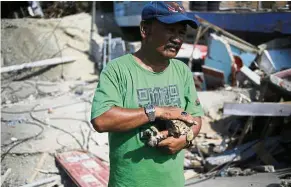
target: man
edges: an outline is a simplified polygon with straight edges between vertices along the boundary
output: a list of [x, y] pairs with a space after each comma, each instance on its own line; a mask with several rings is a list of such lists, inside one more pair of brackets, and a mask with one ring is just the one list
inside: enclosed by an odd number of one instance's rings
[[110, 173], [109, 186], [118, 187], [177, 187], [184, 186], [183, 166], [184, 160], [184, 151], [180, 151], [190, 144], [191, 140], [188, 140], [185, 135], [178, 138], [170, 137], [162, 141], [154, 148], [146, 145], [143, 139], [143, 132], [152, 125], [158, 126], [155, 119], [168, 120], [178, 119], [193, 124], [193, 130], [196, 137], [201, 127], [201, 117], [203, 114], [197, 95], [195, 88], [192, 74], [188, 67], [182, 62], [173, 59], [177, 54], [183, 42], [183, 37], [185, 36], [187, 24], [197, 28], [196, 22], [186, 16], [184, 9], [180, 4], [173, 2], [160, 2], [147, 3], [142, 12], [142, 21], [140, 27], [142, 39], [142, 44], [141, 49], [134, 54], [128, 54], [118, 58], [108, 63], [106, 69], [102, 71], [93, 101], [91, 117], [94, 128], [99, 132], [109, 132], [110, 160]]

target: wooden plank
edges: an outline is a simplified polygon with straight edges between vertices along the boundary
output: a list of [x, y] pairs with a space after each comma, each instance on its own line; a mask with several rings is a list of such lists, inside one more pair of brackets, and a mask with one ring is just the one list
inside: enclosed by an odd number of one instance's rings
[[252, 147], [252, 148], [263, 162], [268, 165], [279, 166], [279, 163], [274, 158], [265, 148], [264, 142], [259, 142], [259, 143]]
[[193, 54], [196, 46], [199, 40], [202, 29], [201, 25], [200, 27], [199, 25], [198, 29], [194, 43], [192, 52], [188, 62], [188, 66], [190, 69], [191, 71], [192, 69], [193, 63], [192, 65], [193, 58]]
[[21, 69], [37, 67], [46, 66], [56, 65], [59, 64], [72, 62], [76, 60], [76, 58], [72, 57], [59, 57], [61, 58], [56, 58], [43, 60], [29, 63], [19, 64], [21, 65], [16, 65], [5, 67], [1, 67], [1, 73], [4, 73], [14, 71], [21, 70]]
[[237, 146], [241, 145], [243, 141], [245, 136], [248, 132], [250, 128], [253, 123], [254, 117], [252, 116], [253, 117], [249, 117], [240, 136]]
[[254, 102], [252, 103], [226, 103], [225, 102], [223, 111], [224, 115], [228, 115], [245, 116], [290, 116], [291, 114], [291, 106], [290, 104], [280, 103], [264, 103]]
[[246, 66], [245, 65], [240, 69], [240, 73], [241, 72], [245, 75], [252, 81], [257, 85], [259, 86], [261, 83], [261, 77], [257, 74], [251, 70]]
[[[41, 168], [44, 163], [46, 158], [48, 155], [48, 153], [43, 153], [37, 164], [36, 168]], [[29, 177], [28, 183], [29, 183], [33, 182], [36, 177], [38, 173], [38, 172], [39, 171], [35, 170], [30, 178]]]
[[203, 65], [202, 67], [204, 75], [206, 74], [207, 75], [220, 79], [224, 82], [224, 72], [214, 68], [206, 66], [207, 65]]
[[84, 187], [107, 187], [109, 179], [109, 167], [103, 163], [102, 162], [101, 160], [89, 153], [84, 151], [69, 151], [71, 152], [66, 152], [58, 154], [56, 157], [57, 162], [60, 163], [61, 166], [71, 178], [77, 186]]
[[274, 75], [270, 75], [270, 81], [277, 86], [289, 92], [291, 92], [291, 85], [290, 81], [286, 80], [283, 79]]
[[206, 83], [206, 89], [209, 89], [221, 86], [223, 86], [225, 82], [224, 79], [224, 72], [214, 68], [204, 65], [202, 65], [202, 69]]
[[291, 68], [288, 69], [274, 73], [273, 75], [280, 78], [284, 79], [285, 78], [291, 77]]
[[8, 176], [11, 172], [11, 168], [8, 168], [4, 174], [4, 175], [1, 176], [1, 187], [2, 185]]
[[57, 176], [55, 176], [48, 178], [42, 179], [38, 181], [28, 184], [21, 186], [22, 187], [34, 187], [39, 186], [53, 182], [59, 180], [61, 180], [61, 178], [58, 174]]

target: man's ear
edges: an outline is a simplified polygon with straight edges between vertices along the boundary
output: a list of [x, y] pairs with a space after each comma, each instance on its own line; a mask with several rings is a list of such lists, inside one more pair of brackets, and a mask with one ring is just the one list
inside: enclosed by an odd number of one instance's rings
[[141, 21], [140, 26], [140, 30], [141, 36], [144, 40], [147, 36], [149, 36], [151, 28], [151, 24], [146, 23], [145, 21]]

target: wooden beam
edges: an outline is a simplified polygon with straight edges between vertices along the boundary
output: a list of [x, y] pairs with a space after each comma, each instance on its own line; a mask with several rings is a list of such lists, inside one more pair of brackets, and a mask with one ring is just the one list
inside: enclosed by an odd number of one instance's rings
[[193, 55], [195, 48], [195, 47], [197, 44], [199, 40], [202, 29], [201, 25], [198, 29], [194, 43], [192, 52], [188, 62], [188, 65], [191, 71], [192, 71], [192, 65]]
[[21, 70], [21, 69], [37, 67], [44, 66], [48, 66], [60, 64], [65, 63], [72, 62], [76, 60], [76, 58], [72, 57], [57, 57], [59, 58], [48, 59], [34, 62], [21, 64], [20, 65], [16, 65], [5, 67], [1, 67], [1, 73], [4, 73], [14, 71]]
[[254, 102], [252, 103], [226, 103], [225, 102], [223, 111], [224, 115], [228, 115], [245, 116], [290, 116], [291, 114], [291, 106], [290, 104], [278, 103], [272, 103], [270, 102], [266, 103]]
[[[48, 153], [43, 153], [37, 164], [36, 168], [41, 168], [44, 163], [46, 158], [48, 155]], [[39, 171], [35, 170], [32, 175], [28, 181], [28, 183], [29, 183], [33, 182], [36, 177], [38, 173], [38, 172]]]
[[253, 71], [246, 66], [245, 65], [240, 69], [240, 73], [241, 72], [246, 76], [254, 83], [258, 86], [261, 84], [261, 77]]
[[22, 187], [34, 187], [39, 186], [53, 182], [59, 180], [61, 180], [61, 178], [58, 174], [57, 176], [49, 177], [51, 178], [42, 179], [38, 181], [28, 184], [21, 186]]
[[4, 175], [1, 176], [1, 187], [8, 176], [11, 172], [11, 168], [8, 168], [4, 174]]

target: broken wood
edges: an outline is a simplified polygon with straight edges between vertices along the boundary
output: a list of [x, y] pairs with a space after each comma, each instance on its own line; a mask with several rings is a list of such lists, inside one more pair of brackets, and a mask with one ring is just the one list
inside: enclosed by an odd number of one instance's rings
[[240, 73], [241, 72], [246, 76], [253, 82], [258, 86], [261, 84], [261, 77], [257, 74], [251, 70], [246, 66], [245, 65], [240, 69]]
[[4, 174], [4, 175], [1, 176], [1, 187], [2, 185], [8, 176], [11, 172], [11, 168], [8, 168]]
[[41, 173], [48, 174], [61, 174], [59, 172], [55, 171], [49, 171], [41, 169], [35, 168], [35, 170]]
[[192, 66], [193, 54], [196, 46], [199, 40], [202, 29], [202, 27], [199, 27], [198, 29], [194, 43], [192, 52], [188, 62], [188, 67], [189, 65], [190, 70], [192, 70]]
[[223, 111], [224, 115], [228, 115], [245, 116], [290, 116], [291, 114], [291, 106], [290, 104], [276, 103], [267, 102], [263, 103], [258, 102], [254, 102], [252, 103], [225, 103], [224, 106]]
[[241, 145], [243, 141], [244, 138], [248, 132], [250, 128], [253, 123], [254, 117], [249, 117], [246, 124], [245, 125], [241, 135], [240, 134], [239, 140], [237, 146]]
[[266, 142], [259, 142], [259, 143], [252, 147], [252, 148], [258, 156], [262, 161], [263, 162], [268, 165], [279, 166], [279, 164], [269, 152], [265, 149], [265, 145], [263, 144]]
[[60, 57], [58, 58], [48, 59], [34, 62], [21, 64], [20, 65], [16, 65], [5, 67], [1, 67], [1, 73], [12, 72], [10, 71], [15, 71], [27, 68], [39, 67], [44, 66], [50, 66], [59, 64], [72, 62], [76, 60], [76, 58], [72, 57]]
[[[36, 168], [41, 168], [44, 163], [45, 160], [48, 155], [47, 153], [43, 153], [40, 159], [37, 164]], [[28, 183], [29, 183], [33, 182], [36, 177], [38, 173], [38, 172], [39, 171], [35, 170], [32, 175], [28, 181]]]
[[54, 176], [49, 178], [43, 179], [40, 180], [32, 183], [21, 186], [22, 187], [34, 187], [43, 185], [49, 183], [59, 180], [61, 180], [61, 178], [58, 174], [58, 176]]

